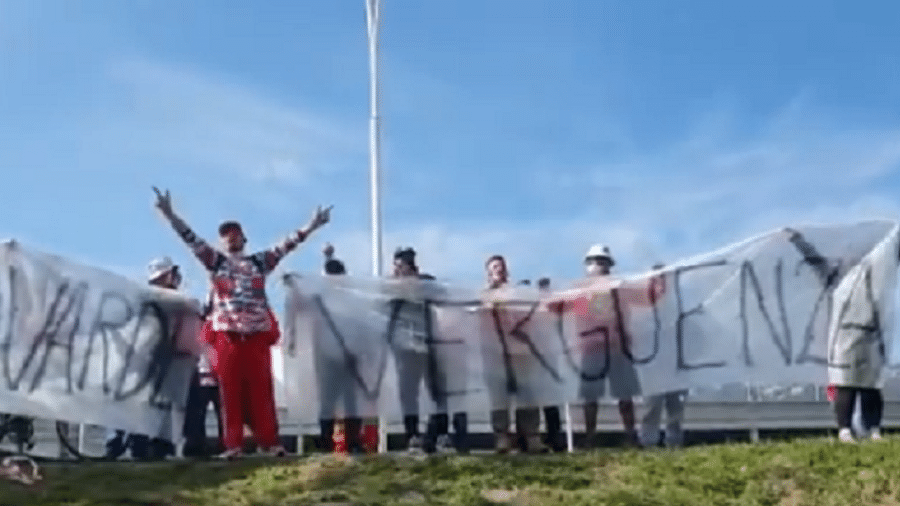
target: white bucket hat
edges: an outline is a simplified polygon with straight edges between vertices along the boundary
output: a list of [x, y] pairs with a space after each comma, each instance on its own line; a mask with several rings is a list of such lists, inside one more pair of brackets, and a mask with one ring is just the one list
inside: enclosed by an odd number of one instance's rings
[[151, 282], [176, 269], [177, 267], [169, 256], [164, 256], [166, 257], [157, 258], [151, 261], [148, 266], [148, 281]]
[[610, 249], [608, 246], [600, 244], [592, 245], [585, 255], [585, 260], [592, 258], [603, 258], [608, 259], [611, 265], [615, 265], [615, 261], [611, 254]]

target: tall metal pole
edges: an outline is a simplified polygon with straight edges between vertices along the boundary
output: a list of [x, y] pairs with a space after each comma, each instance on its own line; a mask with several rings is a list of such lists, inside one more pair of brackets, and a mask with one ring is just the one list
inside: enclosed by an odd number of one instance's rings
[[[372, 269], [372, 275], [379, 278], [382, 274], [382, 239], [380, 189], [381, 184], [380, 163], [380, 127], [379, 104], [380, 100], [379, 77], [379, 39], [380, 17], [380, 0], [365, 0], [366, 9], [370, 72], [370, 166]], [[378, 425], [378, 453], [387, 453], [387, 420], [383, 417], [379, 417], [377, 421]]]
[[380, 17], [380, 0], [366, 0], [366, 6], [368, 37], [370, 73], [370, 170], [372, 254], [372, 274], [377, 277], [382, 276], [382, 238], [380, 193], [381, 189], [380, 158], [380, 127], [379, 104], [380, 99], [379, 80], [379, 39]]

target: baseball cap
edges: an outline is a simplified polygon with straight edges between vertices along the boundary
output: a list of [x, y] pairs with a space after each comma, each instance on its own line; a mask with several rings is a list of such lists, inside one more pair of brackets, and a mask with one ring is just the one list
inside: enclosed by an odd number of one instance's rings
[[239, 222], [233, 220], [229, 220], [221, 223], [218, 230], [220, 236], [224, 235], [231, 231], [235, 230], [243, 234], [242, 228]]

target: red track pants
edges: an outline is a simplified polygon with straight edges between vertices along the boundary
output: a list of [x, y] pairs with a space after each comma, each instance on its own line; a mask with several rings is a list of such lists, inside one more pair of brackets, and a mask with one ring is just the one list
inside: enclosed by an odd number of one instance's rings
[[218, 378], [224, 429], [224, 444], [227, 450], [243, 448], [243, 423], [245, 419], [249, 420], [258, 445], [265, 449], [280, 446], [272, 376], [270, 342], [266, 333], [243, 335], [227, 332], [214, 332], [213, 341], [215, 349], [215, 367]]

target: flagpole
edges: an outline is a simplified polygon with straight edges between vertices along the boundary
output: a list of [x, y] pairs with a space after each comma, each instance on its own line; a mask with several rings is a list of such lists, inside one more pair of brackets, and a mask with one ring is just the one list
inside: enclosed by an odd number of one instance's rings
[[[370, 86], [370, 175], [372, 274], [377, 278], [382, 276], [382, 238], [381, 205], [380, 143], [380, 126], [379, 106], [380, 98], [379, 75], [379, 54], [380, 0], [365, 0], [369, 56]], [[378, 417], [378, 453], [387, 453], [387, 421], [382, 417]]]
[[382, 244], [381, 201], [380, 146], [380, 126], [379, 106], [380, 98], [379, 75], [379, 40], [380, 18], [380, 0], [366, 0], [366, 6], [368, 37], [370, 77], [370, 183], [371, 207], [371, 223], [372, 275], [379, 278], [382, 274]]

